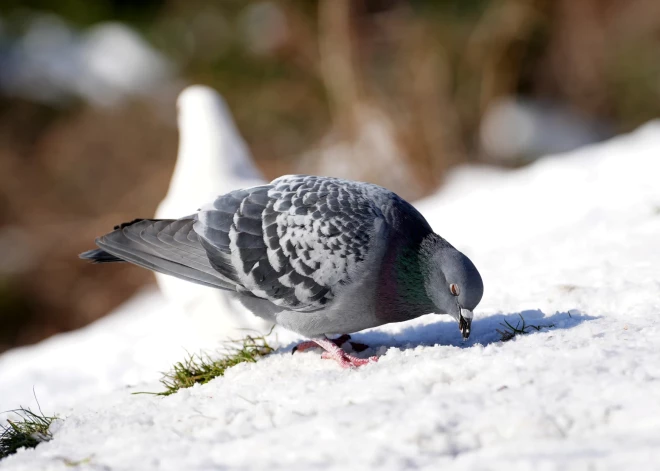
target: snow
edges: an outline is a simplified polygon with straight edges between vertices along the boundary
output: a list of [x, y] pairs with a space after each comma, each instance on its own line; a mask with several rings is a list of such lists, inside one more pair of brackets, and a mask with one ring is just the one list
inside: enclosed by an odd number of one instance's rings
[[[200, 85], [191, 85], [181, 92], [177, 101], [179, 140], [177, 161], [167, 193], [157, 209], [155, 218], [176, 218], [193, 213], [203, 205], [213, 201], [217, 195], [227, 193], [233, 190], [264, 184], [266, 180], [255, 166], [249, 149], [238, 131], [228, 107], [223, 98], [212, 88]], [[210, 289], [165, 275], [156, 274], [158, 285], [166, 300], [186, 315], [188, 323], [195, 329], [201, 341], [210, 342], [240, 338], [245, 335], [244, 328], [266, 334], [273, 325], [254, 316], [235, 299], [230, 297], [223, 291]]]
[[[660, 122], [651, 123], [631, 134], [563, 155], [550, 157], [513, 172], [469, 167], [456, 171], [439, 194], [418, 203], [435, 229], [471, 257], [482, 273], [487, 291], [475, 313], [471, 340], [463, 343], [455, 323], [432, 314], [408, 323], [391, 325], [354, 335], [355, 339], [373, 346], [381, 361], [357, 370], [342, 370], [313, 351], [289, 355], [291, 338], [280, 332], [281, 349], [255, 364], [241, 364], [207, 385], [187, 389], [168, 397], [130, 395], [130, 391], [158, 391], [157, 376], [199, 341], [197, 331], [156, 292], [147, 292], [108, 317], [84, 329], [0, 355], [0, 410], [31, 404], [33, 385], [45, 413], [57, 413], [64, 419], [56, 428], [53, 440], [0, 461], [0, 470], [64, 470], [80, 460], [79, 469], [148, 470], [277, 469], [484, 469], [652, 469], [660, 463], [660, 276]], [[555, 326], [501, 343], [495, 330], [504, 319], [515, 322], [521, 312], [528, 323]]]

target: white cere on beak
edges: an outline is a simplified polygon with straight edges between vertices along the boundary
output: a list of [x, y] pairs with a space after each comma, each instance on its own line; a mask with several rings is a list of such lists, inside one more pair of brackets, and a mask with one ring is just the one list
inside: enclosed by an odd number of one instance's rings
[[459, 323], [459, 329], [462, 335], [464, 342], [469, 338], [471, 331], [471, 327], [473, 316], [473, 312], [469, 310], [461, 308], [460, 312]]

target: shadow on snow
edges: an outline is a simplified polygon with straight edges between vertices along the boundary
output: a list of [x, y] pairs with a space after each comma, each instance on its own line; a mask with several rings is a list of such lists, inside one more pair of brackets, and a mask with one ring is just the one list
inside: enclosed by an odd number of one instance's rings
[[[381, 347], [394, 347], [402, 349], [410, 349], [420, 346], [430, 346], [441, 345], [468, 348], [478, 344], [485, 346], [494, 343], [502, 341], [502, 336], [497, 330], [506, 330], [505, 321], [514, 326], [518, 324], [522, 325], [521, 316], [523, 317], [527, 326], [541, 326], [540, 332], [531, 327], [525, 335], [535, 335], [554, 330], [571, 329], [586, 321], [597, 319], [596, 317], [585, 314], [575, 309], [564, 312], [557, 312], [551, 315], [547, 315], [540, 310], [532, 310], [503, 314], [495, 314], [481, 318], [475, 317], [472, 326], [472, 335], [467, 341], [463, 342], [456, 322], [447, 320], [448, 316], [437, 316], [436, 320], [419, 325], [403, 326], [399, 332], [388, 332], [377, 329], [351, 334], [353, 341], [367, 344], [371, 350], [377, 350]], [[279, 350], [290, 351], [296, 343], [292, 343]]]

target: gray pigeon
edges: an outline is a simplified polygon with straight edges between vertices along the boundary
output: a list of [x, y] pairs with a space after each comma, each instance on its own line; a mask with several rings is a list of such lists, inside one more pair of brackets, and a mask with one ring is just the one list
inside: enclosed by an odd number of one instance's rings
[[319, 346], [344, 367], [363, 365], [376, 358], [362, 359], [348, 354], [340, 348], [340, 341], [329, 340], [326, 335], [350, 333], [392, 322], [406, 321], [430, 313], [446, 313], [455, 318], [464, 339], [469, 338], [473, 312], [483, 295], [482, 279], [474, 264], [463, 254], [434, 232], [424, 218], [415, 208], [391, 191], [372, 184], [318, 176], [295, 175], [280, 177], [269, 184], [235, 191], [220, 196], [193, 215], [174, 220], [139, 219], [116, 227], [114, 231], [95, 240], [100, 248], [83, 253], [81, 257], [98, 263], [126, 261], [198, 284], [233, 292], [247, 308], [257, 315], [312, 339], [300, 345], [298, 350]]

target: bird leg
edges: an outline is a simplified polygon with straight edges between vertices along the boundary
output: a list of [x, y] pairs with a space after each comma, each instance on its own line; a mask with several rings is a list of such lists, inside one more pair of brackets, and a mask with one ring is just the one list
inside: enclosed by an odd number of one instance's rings
[[[321, 357], [325, 359], [333, 359], [339, 363], [344, 369], [352, 366], [356, 367], [364, 365], [372, 361], [377, 362], [378, 358], [374, 356], [367, 359], [358, 358], [343, 351], [340, 347], [345, 343], [351, 339], [350, 335], [345, 334], [335, 339], [329, 339], [325, 338], [302, 342], [292, 349], [292, 354], [298, 351], [304, 351], [313, 348], [319, 347], [325, 350]], [[355, 351], [361, 352], [369, 346], [355, 342], [349, 342]]]

